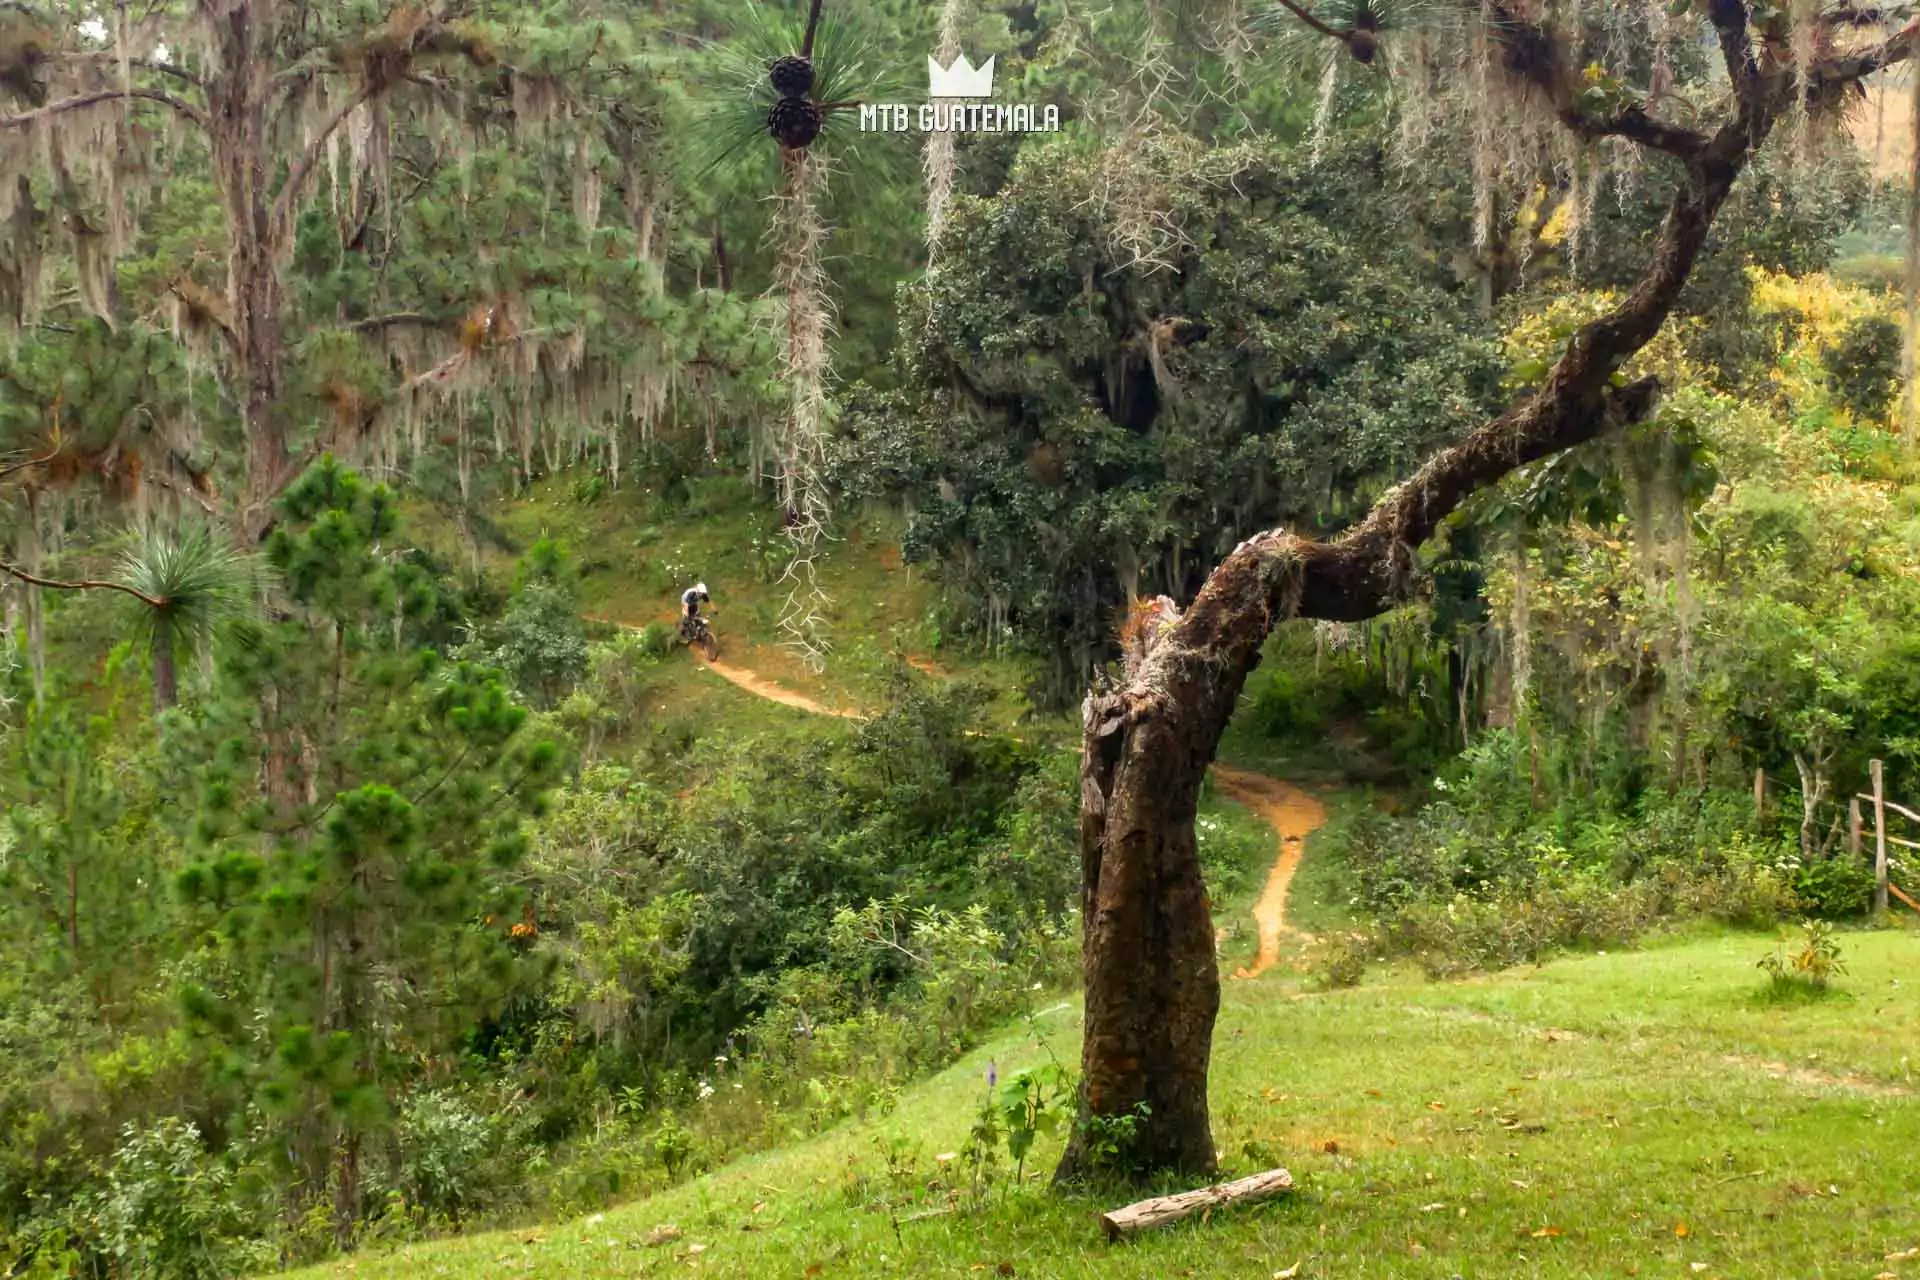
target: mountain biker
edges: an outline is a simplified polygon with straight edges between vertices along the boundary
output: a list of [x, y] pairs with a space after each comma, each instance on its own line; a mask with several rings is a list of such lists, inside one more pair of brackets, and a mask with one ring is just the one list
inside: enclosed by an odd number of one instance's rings
[[700, 622], [699, 610], [702, 603], [711, 603], [711, 597], [704, 582], [699, 582], [682, 594], [682, 627], [690, 629]]

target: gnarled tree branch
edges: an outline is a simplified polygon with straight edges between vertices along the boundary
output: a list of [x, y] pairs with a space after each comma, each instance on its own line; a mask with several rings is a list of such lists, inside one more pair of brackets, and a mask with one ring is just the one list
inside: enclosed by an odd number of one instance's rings
[[151, 101], [167, 106], [202, 128], [208, 128], [208, 119], [202, 110], [183, 99], [159, 90], [141, 88], [127, 89], [114, 88], [81, 94], [17, 115], [0, 117], [0, 130], [25, 127], [45, 119], [106, 102], [125, 100]]
[[1276, 0], [1282, 7], [1315, 32], [1346, 44], [1350, 42], [1347, 34], [1329, 25], [1294, 0]]
[[151, 596], [125, 584], [109, 581], [64, 581], [47, 579], [27, 572], [4, 561], [0, 561], [0, 574], [5, 574], [28, 584], [49, 589], [76, 591], [85, 590], [111, 590], [129, 595], [156, 609], [168, 607], [168, 600]]
[[1590, 142], [1610, 135], [1690, 161], [1707, 145], [1708, 137], [1700, 132], [1653, 117], [1642, 102], [1629, 103], [1608, 114], [1594, 114], [1580, 105], [1579, 82], [1573, 67], [1575, 59], [1564, 37], [1543, 21], [1527, 20], [1503, 3], [1493, 8], [1492, 34], [1505, 51], [1507, 72], [1543, 93], [1560, 121], [1572, 132]]
[[377, 97], [383, 90], [376, 82], [367, 81], [316, 130], [292, 165], [272, 209], [269, 234], [274, 245], [284, 244], [292, 232], [301, 194], [309, 176], [325, 153], [327, 141], [354, 111]]

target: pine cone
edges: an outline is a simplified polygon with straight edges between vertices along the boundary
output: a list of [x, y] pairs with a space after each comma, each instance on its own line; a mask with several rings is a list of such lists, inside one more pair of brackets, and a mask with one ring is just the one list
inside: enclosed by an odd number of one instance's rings
[[767, 119], [768, 132], [785, 148], [791, 150], [805, 149], [818, 137], [823, 119], [823, 113], [818, 105], [804, 98], [786, 97], [777, 101], [769, 111]]
[[810, 60], [796, 56], [784, 56], [773, 61], [769, 68], [769, 78], [776, 92], [784, 98], [804, 97], [811, 92], [815, 82], [815, 70]]

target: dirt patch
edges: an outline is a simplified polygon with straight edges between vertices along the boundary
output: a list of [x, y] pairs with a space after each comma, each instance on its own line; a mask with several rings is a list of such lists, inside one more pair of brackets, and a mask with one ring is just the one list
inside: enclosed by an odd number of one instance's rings
[[1251, 911], [1259, 931], [1258, 951], [1253, 965], [1236, 970], [1235, 978], [1252, 978], [1264, 973], [1278, 962], [1280, 942], [1285, 935], [1309, 936], [1286, 923], [1286, 905], [1291, 883], [1301, 861], [1306, 836], [1323, 825], [1328, 817], [1323, 806], [1309, 794], [1294, 785], [1267, 776], [1214, 766], [1214, 778], [1223, 794], [1252, 810], [1274, 827], [1280, 838], [1280, 851], [1261, 895]]
[[1911, 1097], [1909, 1088], [1877, 1081], [1849, 1073], [1839, 1074], [1741, 1055], [1726, 1055], [1722, 1061], [1750, 1072], [1764, 1074], [1772, 1079], [1812, 1088], [1879, 1097]]

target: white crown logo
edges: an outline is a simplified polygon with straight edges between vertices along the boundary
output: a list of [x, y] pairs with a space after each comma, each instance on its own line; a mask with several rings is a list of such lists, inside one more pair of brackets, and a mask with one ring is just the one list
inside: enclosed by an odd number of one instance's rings
[[932, 56], [927, 58], [931, 98], [975, 98], [992, 96], [996, 56], [991, 56], [976, 69], [964, 54], [960, 54], [949, 68], [942, 68]]

